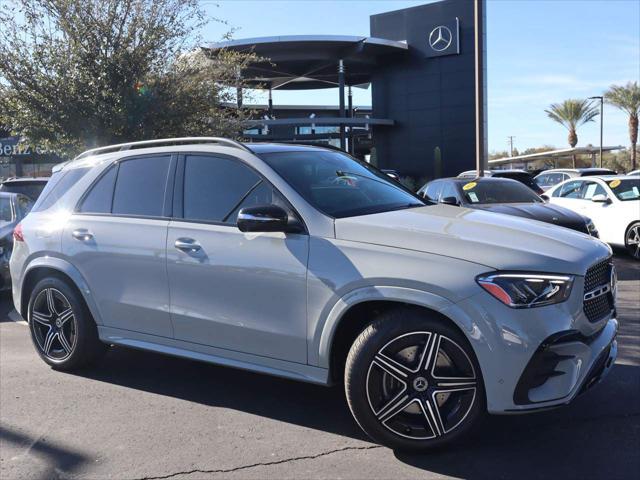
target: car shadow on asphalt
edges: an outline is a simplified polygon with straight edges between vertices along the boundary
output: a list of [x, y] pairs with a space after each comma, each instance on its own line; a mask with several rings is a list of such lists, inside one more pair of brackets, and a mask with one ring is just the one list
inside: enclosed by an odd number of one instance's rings
[[[630, 469], [640, 467], [640, 407], [637, 401], [640, 391], [640, 366], [617, 364], [607, 378], [567, 407], [528, 415], [487, 416], [470, 436], [449, 447], [418, 455], [395, 452], [399, 461], [430, 472], [462, 478], [591, 478], [595, 477], [624, 478], [630, 474]], [[91, 379], [220, 408], [226, 408], [365, 441], [368, 440], [351, 417], [342, 390], [303, 383], [151, 353], [113, 347], [96, 368], [75, 374]], [[256, 401], [256, 392], [259, 392], [260, 401]]]

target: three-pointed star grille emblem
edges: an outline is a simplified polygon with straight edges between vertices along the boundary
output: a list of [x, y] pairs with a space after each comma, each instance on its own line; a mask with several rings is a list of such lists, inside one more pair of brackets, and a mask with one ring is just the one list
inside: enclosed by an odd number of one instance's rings
[[431, 32], [429, 36], [429, 44], [432, 49], [438, 52], [441, 52], [447, 49], [451, 45], [453, 38], [452, 32], [448, 27], [444, 26], [436, 26]]

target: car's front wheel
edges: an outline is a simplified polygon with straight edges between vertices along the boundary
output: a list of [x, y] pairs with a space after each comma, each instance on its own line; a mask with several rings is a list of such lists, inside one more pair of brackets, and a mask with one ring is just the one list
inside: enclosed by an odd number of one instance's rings
[[625, 246], [627, 250], [636, 260], [640, 260], [640, 222], [635, 222], [631, 224], [627, 230], [625, 237]]
[[353, 415], [365, 432], [375, 440], [394, 449], [407, 450], [423, 450], [449, 443], [468, 431], [485, 409], [484, 389], [481, 374], [474, 354], [466, 339], [454, 328], [438, 317], [430, 318], [416, 309], [401, 308], [386, 312], [363, 331], [354, 342], [346, 361], [345, 380], [346, 396]]
[[106, 350], [106, 346], [99, 341], [96, 326], [90, 314], [78, 292], [65, 281], [56, 277], [48, 277], [38, 282], [31, 294], [28, 306], [28, 321], [33, 343], [40, 357], [47, 363], [57, 369], [64, 370], [71, 370], [81, 368], [95, 361]]

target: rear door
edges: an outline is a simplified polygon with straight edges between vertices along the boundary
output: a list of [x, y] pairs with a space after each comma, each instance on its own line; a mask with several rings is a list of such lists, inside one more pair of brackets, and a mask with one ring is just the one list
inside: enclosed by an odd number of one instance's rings
[[307, 361], [306, 322], [306, 283], [309, 239], [307, 234], [261, 233], [242, 233], [235, 224], [240, 208], [255, 205], [276, 204], [295, 214], [284, 198], [260, 175], [238, 159], [208, 154], [186, 154], [179, 161], [174, 219], [169, 226], [167, 248], [172, 316], [176, 339], [239, 352], [302, 363]]
[[63, 234], [63, 252], [80, 271], [91, 289], [105, 326], [172, 338], [173, 334], [169, 310], [169, 295], [166, 265], [166, 237], [169, 220], [167, 214], [171, 200], [176, 157], [168, 155], [147, 155], [125, 159], [109, 167], [90, 188], [78, 205], [77, 210], [68, 223]]

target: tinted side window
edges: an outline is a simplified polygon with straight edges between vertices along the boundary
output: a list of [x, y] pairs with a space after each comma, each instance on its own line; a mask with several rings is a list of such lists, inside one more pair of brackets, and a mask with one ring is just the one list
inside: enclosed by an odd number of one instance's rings
[[119, 166], [113, 199], [112, 213], [124, 215], [162, 216], [165, 191], [170, 162], [170, 156], [151, 156], [122, 161]]
[[446, 182], [443, 186], [440, 199], [443, 199], [447, 197], [453, 197], [457, 199], [458, 199], [458, 196], [456, 191], [455, 186], [452, 182]]
[[559, 195], [553, 195], [558, 196], [564, 198], [580, 198], [580, 192], [583, 182], [581, 181], [569, 181], [562, 186], [560, 190]]
[[[185, 158], [184, 189], [184, 219], [219, 222], [235, 222], [235, 218], [231, 218], [231, 214], [249, 191], [261, 181], [260, 177], [248, 167], [237, 161], [220, 157], [191, 155]], [[251, 194], [257, 194], [257, 190]]]
[[20, 195], [16, 198], [19, 212], [21, 217], [25, 217], [32, 209], [34, 203], [29, 197]]
[[43, 211], [49, 208], [57, 201], [78, 181], [89, 171], [88, 167], [84, 168], [77, 168], [65, 171], [57, 172], [54, 174], [47, 184], [33, 208], [32, 211]]
[[116, 176], [118, 170], [117, 166], [109, 168], [109, 169], [93, 186], [83, 201], [79, 209], [80, 212], [93, 213], [111, 213], [113, 195]]
[[439, 198], [442, 188], [443, 182], [431, 182], [427, 187], [424, 193], [424, 197], [430, 201], [437, 202]]
[[595, 195], [605, 195], [606, 197], [606, 192], [603, 187], [599, 184], [595, 182], [585, 182], [581, 191], [580, 198], [587, 200], [591, 200]]
[[227, 223], [236, 223], [239, 211], [243, 208], [254, 206], [276, 204], [286, 209], [287, 207], [270, 185], [265, 182], [261, 182], [259, 185], [252, 189], [246, 197], [242, 201], [224, 220]]

